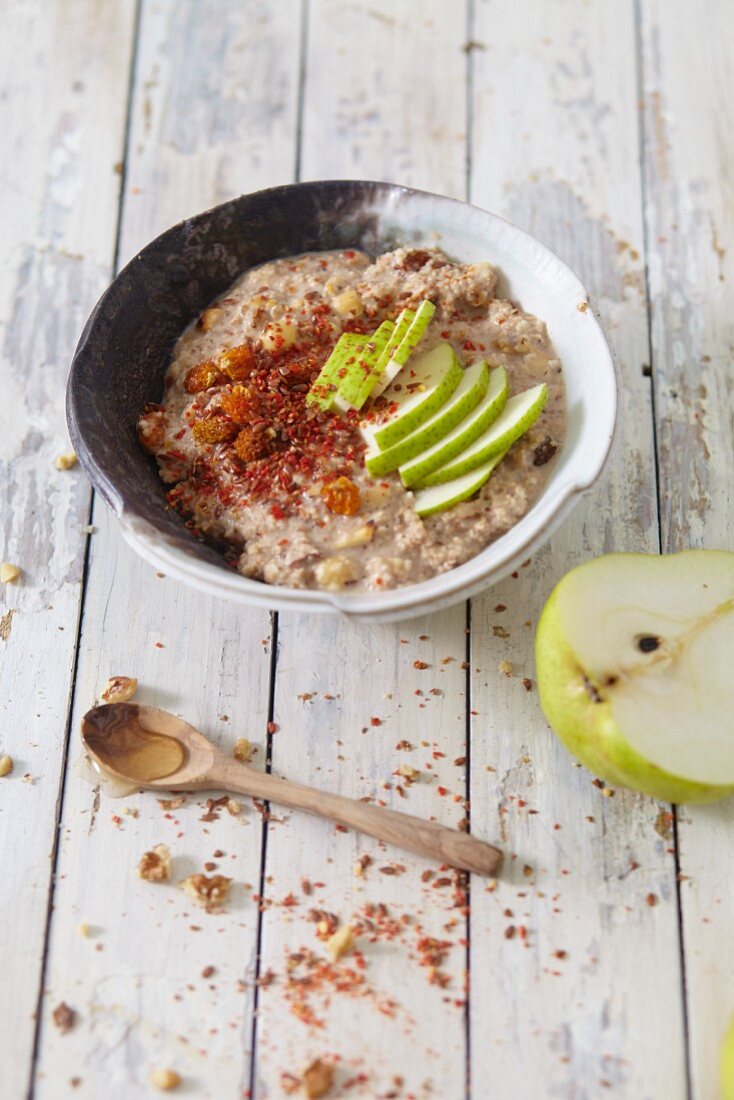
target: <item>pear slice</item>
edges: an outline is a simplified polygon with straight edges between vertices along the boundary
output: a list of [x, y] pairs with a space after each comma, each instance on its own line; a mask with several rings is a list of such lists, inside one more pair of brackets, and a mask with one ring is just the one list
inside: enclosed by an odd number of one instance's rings
[[555, 588], [542, 613], [536, 636], [537, 674], [541, 705], [549, 722], [566, 746], [600, 777], [675, 802], [709, 801], [734, 791], [734, 552], [693, 550], [672, 555], [612, 554], [590, 561], [568, 573]]
[[426, 420], [422, 425], [398, 442], [381, 451], [375, 440], [374, 429], [368, 425], [362, 426], [362, 433], [370, 448], [365, 458], [366, 469], [373, 476], [382, 476], [415, 457], [449, 432], [478, 405], [486, 393], [489, 382], [489, 371], [485, 362], [479, 361], [466, 369], [457, 388], [441, 408]]
[[457, 504], [470, 498], [485, 484], [494, 469], [504, 457], [504, 453], [495, 456], [488, 462], [457, 479], [430, 488], [417, 491], [414, 498], [414, 510], [423, 518], [449, 509]]
[[722, 1100], [734, 1100], [734, 1017], [730, 1023], [724, 1038], [721, 1049], [720, 1065], [721, 1087]]
[[[372, 390], [371, 396], [375, 398], [382, 394], [405, 365], [424, 334], [435, 312], [436, 308], [434, 304], [428, 300], [423, 300], [415, 313], [399, 344], [390, 351], [386, 349], [382, 356], [388, 355], [384, 364], [378, 363], [375, 369], [377, 380]], [[400, 316], [396, 325], [396, 335], [400, 320]]]
[[364, 351], [364, 362], [369, 363], [371, 354], [367, 344], [368, 338], [360, 334], [344, 333], [340, 337], [311, 387], [305, 401], [311, 405], [316, 405], [325, 410], [329, 409], [333, 406], [337, 393], [342, 381], [350, 371], [356, 368], [364, 374], [364, 367], [359, 365]]
[[384, 394], [383, 399], [387, 406], [386, 410], [372, 428], [372, 436], [376, 445], [383, 450], [394, 445], [421, 425], [444, 405], [460, 384], [463, 376], [463, 370], [451, 345], [443, 342], [430, 351], [411, 360], [410, 365]]
[[336, 407], [345, 412], [351, 409], [361, 409], [372, 391], [376, 378], [375, 367], [394, 332], [395, 326], [392, 321], [384, 321], [372, 335], [364, 338], [369, 354], [361, 359], [356, 369], [350, 367], [341, 381], [333, 402]]
[[[443, 466], [465, 451], [500, 416], [507, 400], [508, 386], [507, 374], [504, 367], [498, 367], [491, 371], [488, 388], [484, 397], [477, 407], [450, 432], [426, 450], [398, 468], [405, 487], [424, 487], [428, 484], [427, 475], [432, 471]], [[463, 470], [458, 470], [457, 477], [482, 464], [475, 463]], [[441, 481], [453, 480], [447, 477]], [[493, 456], [489, 454], [485, 460]]]
[[548, 394], [547, 385], [543, 383], [508, 399], [500, 414], [483, 433], [476, 436], [469, 445], [457, 451], [443, 465], [429, 461], [420, 466], [413, 467], [408, 474], [410, 481], [403, 483], [423, 487], [440, 484], [458, 477], [482, 464], [499, 452], [504, 452], [526, 432], [539, 417], [547, 401]]

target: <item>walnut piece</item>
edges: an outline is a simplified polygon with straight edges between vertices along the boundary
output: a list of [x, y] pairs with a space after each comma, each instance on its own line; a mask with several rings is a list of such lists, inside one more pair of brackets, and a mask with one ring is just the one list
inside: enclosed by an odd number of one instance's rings
[[332, 305], [335, 312], [341, 316], [347, 316], [356, 317], [362, 314], [363, 310], [363, 305], [362, 300], [357, 292], [354, 288], [348, 288], [333, 298]]
[[52, 1018], [55, 1025], [62, 1034], [68, 1033], [73, 1027], [76, 1021], [76, 1011], [62, 1001], [52, 1010]]
[[19, 579], [21, 575], [21, 570], [17, 565], [7, 562], [0, 564], [0, 583], [13, 583]]
[[153, 849], [144, 853], [140, 860], [138, 868], [138, 874], [141, 879], [151, 882], [166, 882], [171, 880], [171, 859], [170, 852], [166, 845], [160, 844]]
[[198, 903], [210, 912], [227, 900], [233, 879], [220, 875], [207, 876], [201, 873], [197, 873], [188, 876], [181, 883], [182, 888]]
[[331, 1064], [317, 1058], [303, 1071], [302, 1080], [305, 1095], [311, 1100], [316, 1100], [327, 1095], [332, 1090], [334, 1069]]
[[265, 328], [261, 337], [261, 342], [264, 349], [272, 354], [286, 350], [294, 345], [297, 335], [297, 328], [290, 322], [271, 322]]
[[177, 1072], [169, 1068], [159, 1068], [152, 1071], [150, 1075], [150, 1083], [157, 1089], [161, 1091], [170, 1091], [178, 1087], [181, 1082], [181, 1077]]
[[254, 747], [248, 739], [244, 738], [238, 738], [233, 749], [233, 754], [236, 759], [241, 762], [246, 763], [250, 761], [253, 755]]
[[216, 323], [223, 311], [219, 308], [211, 307], [202, 312], [197, 321], [197, 328], [201, 331], [205, 333], [209, 332]]
[[120, 703], [129, 701], [135, 695], [139, 681], [136, 678], [119, 675], [110, 677], [106, 687], [101, 696], [102, 700], [107, 703]]

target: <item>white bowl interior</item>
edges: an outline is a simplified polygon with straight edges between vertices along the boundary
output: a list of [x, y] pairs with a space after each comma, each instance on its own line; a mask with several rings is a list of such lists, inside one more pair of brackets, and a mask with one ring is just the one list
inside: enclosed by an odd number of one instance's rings
[[196, 587], [238, 602], [283, 610], [334, 612], [375, 621], [397, 620], [447, 606], [503, 578], [549, 535], [600, 473], [612, 442], [616, 413], [616, 380], [612, 357], [600, 325], [588, 303], [588, 294], [576, 275], [541, 243], [498, 216], [450, 199], [414, 191], [388, 192], [386, 199], [374, 212], [380, 222], [380, 235], [397, 243], [436, 245], [453, 258], [466, 262], [489, 261], [502, 272], [501, 293], [544, 320], [563, 365], [568, 401], [568, 433], [540, 499], [517, 525], [471, 560], [449, 572], [414, 585], [378, 593], [334, 593], [269, 586], [199, 560], [162, 541], [150, 524], [122, 515], [125, 538], [150, 562]]

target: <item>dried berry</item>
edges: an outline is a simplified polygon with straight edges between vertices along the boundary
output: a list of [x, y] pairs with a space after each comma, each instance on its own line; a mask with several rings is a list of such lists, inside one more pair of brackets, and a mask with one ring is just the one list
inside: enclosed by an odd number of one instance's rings
[[361, 505], [361, 495], [358, 487], [347, 478], [342, 476], [322, 488], [321, 493], [327, 507], [331, 512], [339, 515], [352, 516], [359, 512]]
[[221, 399], [220, 406], [223, 412], [239, 425], [245, 425], [251, 422], [253, 418], [259, 413], [257, 396], [252, 390], [238, 383], [230, 392], [224, 394]]
[[206, 360], [196, 365], [189, 370], [184, 379], [184, 387], [187, 393], [194, 394], [201, 392], [221, 383], [225, 380], [216, 363], [211, 360]]
[[252, 347], [246, 343], [224, 351], [219, 358], [219, 366], [232, 381], [244, 381], [250, 376], [255, 364], [255, 357]]
[[222, 416], [216, 416], [209, 419], [198, 421], [193, 424], [192, 431], [195, 441], [199, 444], [212, 444], [230, 441], [239, 431], [238, 426], [228, 419]]
[[243, 428], [237, 436], [234, 446], [237, 457], [244, 463], [255, 461], [266, 456], [270, 451], [269, 441], [264, 432], [257, 432], [250, 428]]
[[550, 436], [546, 436], [542, 443], [537, 446], [534, 451], [534, 456], [533, 465], [537, 467], [544, 465], [554, 456], [557, 450], [556, 444], [551, 440]]

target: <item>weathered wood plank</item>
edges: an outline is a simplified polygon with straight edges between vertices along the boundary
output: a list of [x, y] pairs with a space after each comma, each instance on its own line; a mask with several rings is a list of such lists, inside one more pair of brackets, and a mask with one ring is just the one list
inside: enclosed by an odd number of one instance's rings
[[[237, 817], [217, 810], [217, 820], [202, 822], [202, 797], [166, 814], [152, 795], [136, 795], [127, 803], [110, 801], [72, 770], [67, 779], [36, 1091], [39, 1096], [58, 1096], [59, 1082], [81, 1077], [75, 1096], [125, 1098], [146, 1088], [151, 1068], [170, 1066], [184, 1077], [185, 1088], [205, 1097], [241, 1096], [248, 1085], [254, 962], [258, 913], [250, 895], [259, 883], [261, 818], [248, 804]], [[299, 5], [257, 3], [149, 3], [143, 7], [135, 83], [120, 253], [124, 261], [148, 238], [185, 213], [193, 213], [241, 189], [265, 186], [289, 177], [295, 157], [296, 86], [299, 63]], [[122, 544], [118, 530], [97, 501], [73, 715], [72, 758], [79, 756], [78, 720], [113, 673], [139, 677], [141, 699], [182, 713], [226, 748], [243, 735], [260, 747], [256, 760], [262, 762], [268, 705], [270, 620], [267, 615], [216, 602], [159, 576]], [[176, 886], [186, 874], [204, 870], [207, 861], [235, 880], [232, 900], [221, 914], [204, 914]], [[151, 884], [137, 879], [137, 863], [144, 851], [166, 842], [174, 858], [171, 884]], [[79, 1012], [78, 1025], [66, 1036], [50, 1026], [50, 1010], [62, 998]], [[78, 934], [80, 922], [91, 926], [89, 937]], [[267, 73], [276, 73], [277, 95]]]
[[[529, 566], [473, 603], [472, 664], [472, 824], [501, 835], [511, 858], [495, 891], [473, 890], [471, 923], [472, 1081], [475, 1095], [483, 1095], [490, 1080], [502, 1095], [597, 1097], [605, 1092], [631, 1098], [684, 1097], [685, 1082], [674, 854], [665, 807], [620, 790], [607, 797], [554, 739], [537, 706], [532, 653], [533, 626], [552, 586], [574, 563], [611, 549], [657, 549], [654, 463], [649, 379], [642, 375], [648, 347], [642, 237], [633, 5], [480, 3], [473, 31], [473, 201], [502, 213], [536, 234], [578, 270], [599, 307], [617, 355], [621, 384], [620, 424], [614, 459], [599, 486]], [[498, 666], [511, 661], [509, 678]]]
[[53, 461], [70, 449], [64, 418], [64, 386], [68, 364], [82, 322], [109, 277], [113, 255], [119, 179], [114, 170], [124, 142], [125, 85], [132, 39], [133, 3], [116, 4], [104, 11], [95, 3], [82, 0], [77, 5], [17, 3], [5, 15], [0, 43], [0, 128], [4, 148], [0, 176], [0, 389], [0, 495], [3, 516], [0, 559], [20, 565], [23, 579], [0, 590], [0, 752], [14, 758], [14, 772], [3, 780], [0, 811], [0, 922], [3, 932], [3, 978], [0, 988], [2, 1091], [7, 1100], [23, 1095], [29, 1079], [42, 960], [70, 684], [73, 666], [90, 490], [79, 470], [57, 471]]
[[[465, 1084], [465, 1036], [464, 1015], [465, 921], [450, 873], [422, 881], [429, 864], [314, 820], [288, 814], [286, 823], [271, 825], [268, 836], [261, 972], [276, 975], [260, 992], [255, 1096], [281, 1096], [281, 1072], [298, 1074], [313, 1057], [339, 1058], [335, 1095], [347, 1095], [346, 1085], [362, 1074], [361, 1095], [463, 1096]], [[442, 615], [401, 625], [370, 627], [281, 615], [274, 717], [279, 729], [273, 738], [273, 766], [277, 772], [350, 795], [382, 799], [390, 806], [455, 824], [464, 817], [465, 693], [465, 612], [462, 605]], [[464, 191], [465, 29], [459, 8], [450, 14], [440, 2], [346, 4], [317, 0], [310, 4], [301, 169], [305, 178], [336, 176], [391, 179], [460, 196]], [[350, 955], [320, 977], [306, 1002], [322, 1026], [309, 1026], [288, 973], [288, 959], [302, 950], [328, 960], [312, 911], [325, 909], [345, 924], [365, 921], [365, 906], [387, 905], [390, 916], [375, 937], [359, 936], [364, 972]], [[427, 936], [447, 942], [446, 959], [430, 985]], [[366, 981], [354, 994], [335, 992], [335, 983], [355, 969]], [[393, 773], [403, 764], [419, 769], [422, 777], [411, 786]], [[355, 873], [360, 855], [373, 860], [362, 876]], [[450, 980], [445, 989], [438, 983], [442, 972]], [[416, 670], [414, 660], [424, 661], [430, 667]], [[397, 750], [402, 740], [414, 748]]]
[[[733, 549], [734, 469], [731, 442], [734, 435], [734, 405], [731, 400], [732, 284], [734, 277], [734, 203], [728, 186], [734, 154], [734, 114], [728, 90], [734, 78], [731, 7], [723, 2], [684, 4], [644, 0], [641, 24], [648, 252], [652, 321], [652, 354], [660, 483], [662, 550], [672, 552], [692, 546]], [[681, 882], [692, 1096], [703, 1100], [718, 1093], [718, 1051], [725, 1025], [734, 1013], [734, 948], [730, 934], [734, 916], [734, 855], [731, 842], [734, 805], [730, 800], [717, 806], [678, 810]]]

